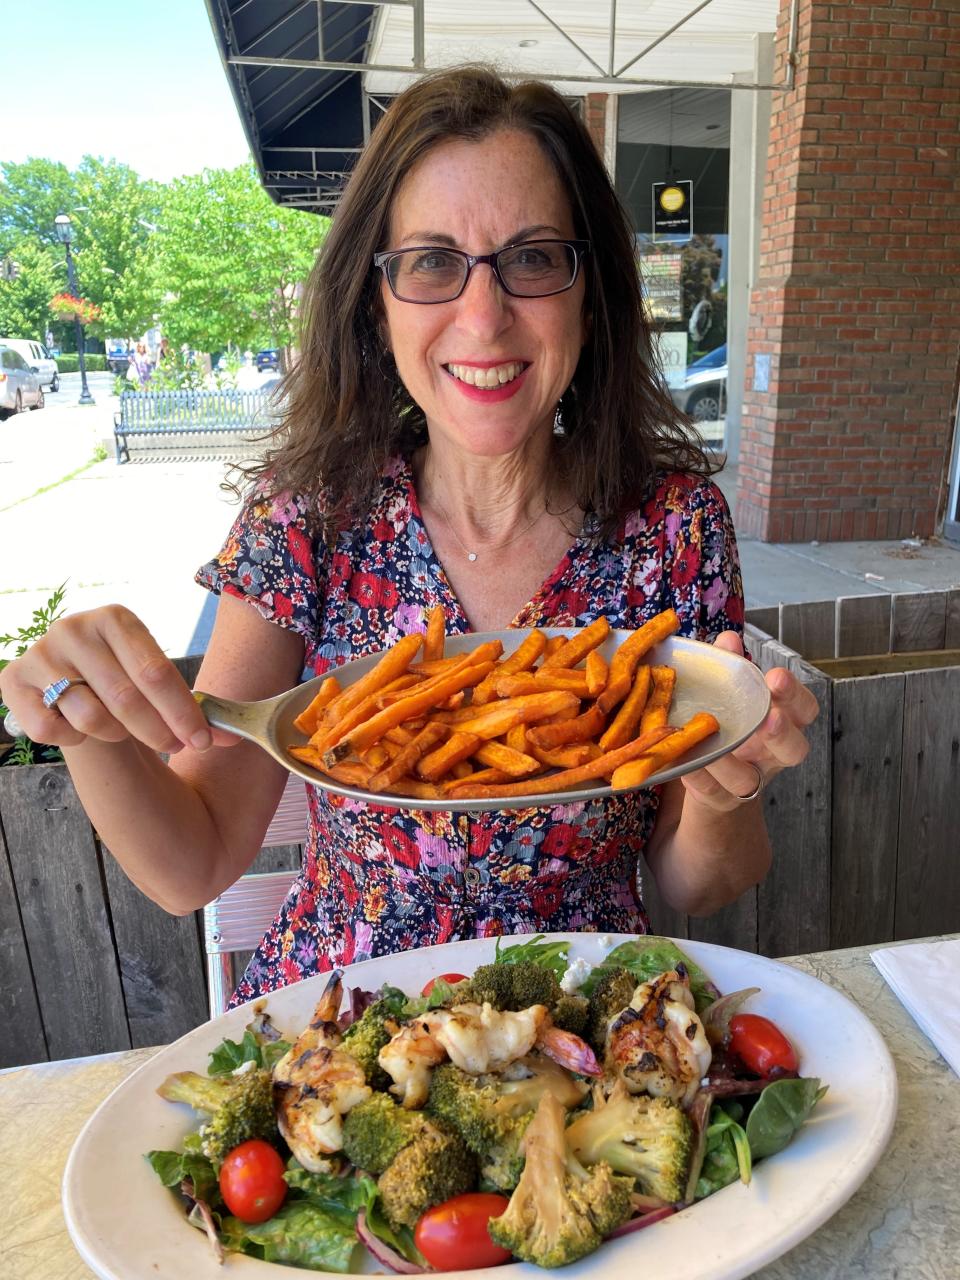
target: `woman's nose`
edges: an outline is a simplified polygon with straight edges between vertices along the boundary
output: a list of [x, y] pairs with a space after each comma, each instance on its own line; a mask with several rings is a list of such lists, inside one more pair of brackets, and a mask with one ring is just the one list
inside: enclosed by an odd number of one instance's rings
[[491, 267], [486, 263], [474, 265], [463, 292], [457, 300], [458, 312], [457, 325], [478, 339], [488, 339], [497, 335], [511, 322], [510, 299], [501, 287]]

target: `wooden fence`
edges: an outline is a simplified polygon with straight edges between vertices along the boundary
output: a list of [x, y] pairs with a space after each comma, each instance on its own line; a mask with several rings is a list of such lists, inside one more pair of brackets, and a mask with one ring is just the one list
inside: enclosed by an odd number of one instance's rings
[[[960, 664], [854, 677], [835, 664], [868, 653], [909, 652], [928, 665], [960, 648], [960, 591], [912, 596], [863, 597], [758, 611], [749, 617], [748, 644], [761, 667], [788, 666], [816, 693], [822, 713], [810, 731], [811, 751], [804, 764], [773, 779], [762, 797], [774, 851], [774, 868], [761, 886], [707, 920], [679, 916], [659, 900], [649, 876], [644, 888], [657, 931], [777, 955], [956, 931], [960, 911]], [[173, 918], [148, 901], [127, 880], [100, 842], [83, 812], [64, 765], [0, 768], [0, 1067], [168, 1042], [206, 1019], [207, 1000], [200, 914]], [[300, 864], [298, 844], [263, 850], [253, 870], [293, 870]], [[191, 684], [200, 659], [186, 659], [177, 664]]]

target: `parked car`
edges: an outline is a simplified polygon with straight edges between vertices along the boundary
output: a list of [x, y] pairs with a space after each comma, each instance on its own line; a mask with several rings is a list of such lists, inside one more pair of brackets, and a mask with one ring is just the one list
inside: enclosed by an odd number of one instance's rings
[[280, 367], [280, 353], [278, 349], [268, 349], [257, 352], [255, 359], [256, 368], [260, 371], [269, 370], [279, 371]]
[[18, 413], [28, 406], [38, 409], [44, 407], [44, 395], [38, 375], [28, 364], [19, 352], [8, 346], [0, 346], [0, 413], [4, 416], [13, 413]]
[[727, 348], [725, 342], [687, 366], [685, 378], [682, 385], [669, 388], [671, 395], [678, 408], [685, 412], [696, 422], [709, 422], [718, 420], [725, 415], [727, 390]]
[[116, 338], [106, 337], [105, 344], [106, 363], [110, 371], [117, 376], [125, 376], [130, 365], [130, 354], [127, 340], [122, 338]]
[[40, 385], [55, 393], [59, 390], [60, 383], [58, 366], [54, 358], [43, 344], [33, 340], [0, 337], [0, 344], [18, 352], [30, 368], [38, 373]]

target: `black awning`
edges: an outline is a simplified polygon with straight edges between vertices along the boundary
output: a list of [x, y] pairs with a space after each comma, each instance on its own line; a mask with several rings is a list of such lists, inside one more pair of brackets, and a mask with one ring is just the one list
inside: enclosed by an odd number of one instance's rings
[[[319, 60], [363, 66], [376, 8], [374, 4], [311, 0], [273, 0], [267, 5], [254, 0], [205, 0], [223, 64], [261, 181], [275, 202], [322, 212], [331, 209], [364, 141], [364, 107], [360, 74], [347, 68], [335, 70], [290, 66], [290, 60]], [[255, 66], [231, 61], [237, 57], [259, 60]], [[285, 59], [285, 65], [270, 65], [276, 59]]]

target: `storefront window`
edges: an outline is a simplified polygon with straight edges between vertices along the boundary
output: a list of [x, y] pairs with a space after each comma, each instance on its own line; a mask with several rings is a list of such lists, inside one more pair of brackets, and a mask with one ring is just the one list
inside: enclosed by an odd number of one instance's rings
[[616, 173], [618, 191], [631, 216], [648, 315], [656, 331], [661, 367], [675, 403], [695, 420], [708, 445], [720, 449], [724, 446], [727, 386], [730, 94], [724, 90], [676, 89], [620, 97]]

